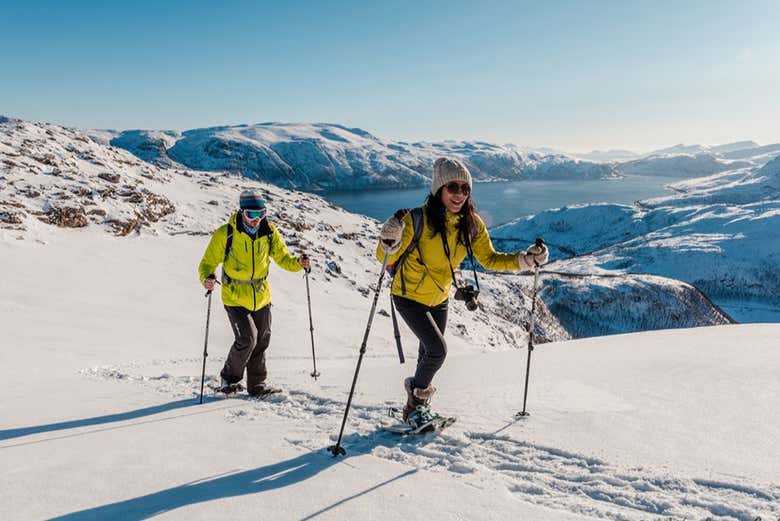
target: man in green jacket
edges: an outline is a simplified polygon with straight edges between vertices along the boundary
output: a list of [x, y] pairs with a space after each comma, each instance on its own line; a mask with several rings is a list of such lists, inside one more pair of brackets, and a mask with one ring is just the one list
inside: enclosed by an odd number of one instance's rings
[[267, 280], [271, 258], [283, 269], [293, 272], [310, 268], [310, 262], [305, 253], [296, 259], [289, 252], [275, 225], [269, 222], [266, 216], [267, 208], [264, 200], [257, 192], [246, 190], [240, 194], [240, 210], [231, 216], [228, 223], [215, 230], [198, 268], [200, 281], [207, 290], [213, 290], [216, 283], [215, 269], [222, 262], [222, 286], [221, 295], [235, 338], [221, 373], [221, 391], [228, 393], [236, 392], [246, 369], [247, 379], [247, 390], [250, 395], [261, 396], [272, 390], [266, 383], [267, 372], [265, 354], [270, 342], [271, 330], [271, 291]]

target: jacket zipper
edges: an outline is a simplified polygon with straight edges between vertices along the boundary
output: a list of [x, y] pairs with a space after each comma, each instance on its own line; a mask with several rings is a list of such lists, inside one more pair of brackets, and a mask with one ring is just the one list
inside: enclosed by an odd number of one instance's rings
[[[255, 266], [255, 255], [254, 238], [251, 238], [252, 244], [252, 273], [249, 280], [254, 280]], [[257, 297], [257, 292], [254, 287], [254, 283], [250, 283], [250, 288], [252, 289], [253, 299], [253, 311], [257, 310], [256, 309], [257, 301], [256, 303]]]

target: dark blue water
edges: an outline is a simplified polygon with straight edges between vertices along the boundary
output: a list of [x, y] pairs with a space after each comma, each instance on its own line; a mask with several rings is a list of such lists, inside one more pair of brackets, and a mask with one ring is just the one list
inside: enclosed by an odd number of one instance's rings
[[[638, 200], [672, 194], [664, 186], [687, 178], [681, 177], [630, 176], [622, 179], [607, 180], [555, 181], [541, 181], [537, 180], [478, 183], [474, 185], [474, 197], [478, 211], [489, 227], [505, 223], [519, 217], [538, 213], [546, 209], [557, 208], [568, 205], [603, 202], [629, 204]], [[398, 209], [420, 206], [429, 192], [429, 188], [414, 188], [416, 189], [364, 191], [336, 191], [320, 193], [325, 199], [351, 212], [368, 215], [379, 220], [385, 220]]]

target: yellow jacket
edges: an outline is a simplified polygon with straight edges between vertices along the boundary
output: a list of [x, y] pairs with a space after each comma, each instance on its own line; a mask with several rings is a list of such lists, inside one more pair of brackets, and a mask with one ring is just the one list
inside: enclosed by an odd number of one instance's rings
[[222, 288], [221, 293], [223, 304], [227, 306], [239, 306], [255, 311], [269, 304], [271, 300], [271, 292], [267, 279], [271, 258], [283, 269], [293, 272], [300, 271], [302, 267], [296, 258], [292, 257], [275, 225], [268, 222], [268, 229], [258, 231], [258, 236], [254, 239], [243, 230], [243, 226], [237, 227], [237, 222], [240, 217], [238, 212], [229, 219], [229, 225], [233, 227], [232, 246], [226, 260], [225, 253], [228, 224], [223, 225], [214, 232], [199, 265], [198, 271], [201, 283], [222, 263]]
[[[413, 300], [427, 306], [435, 306], [445, 301], [449, 296], [452, 279], [452, 275], [440, 235], [434, 235], [427, 221], [427, 208], [423, 206], [423, 229], [419, 243], [419, 254], [416, 248], [405, 259], [402, 270], [397, 273], [392, 286], [392, 294]], [[500, 253], [495, 251], [483, 221], [477, 216], [477, 231], [471, 242], [473, 254], [484, 267], [493, 270], [521, 270], [516, 253]], [[461, 216], [445, 210], [446, 220], [447, 240], [451, 255], [450, 263], [455, 270], [467, 255], [466, 246], [457, 242], [457, 224]], [[389, 264], [393, 264], [402, 254], [413, 239], [413, 226], [411, 212], [404, 217], [404, 225], [400, 249], [389, 257]], [[380, 244], [377, 244], [376, 257], [380, 262], [384, 261], [385, 253]], [[403, 291], [404, 285], [406, 290], [405, 295]]]

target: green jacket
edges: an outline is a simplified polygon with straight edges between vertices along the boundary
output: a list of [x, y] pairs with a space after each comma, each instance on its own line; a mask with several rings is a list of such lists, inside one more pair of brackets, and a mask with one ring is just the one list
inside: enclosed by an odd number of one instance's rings
[[[230, 217], [229, 224], [223, 225], [214, 232], [199, 265], [198, 271], [201, 283], [222, 263], [222, 288], [221, 293], [223, 304], [227, 306], [240, 306], [253, 311], [259, 310], [271, 302], [271, 292], [267, 279], [271, 258], [283, 269], [293, 272], [300, 271], [302, 267], [296, 258], [291, 256], [276, 226], [267, 221], [263, 224], [255, 240], [244, 231], [243, 224], [237, 227], [237, 220], [241, 218], [238, 212]], [[225, 260], [225, 250], [228, 226], [233, 226], [233, 236], [231, 249]]]
[[[394, 278], [391, 293], [395, 295], [407, 298], [428, 306], [435, 306], [448, 299], [452, 282], [452, 275], [440, 235], [434, 235], [427, 221], [427, 208], [423, 206], [423, 230], [419, 243], [419, 253], [415, 249], [407, 257], [402, 268]], [[477, 216], [477, 230], [471, 242], [473, 254], [485, 268], [502, 271], [521, 270], [517, 253], [501, 253], [495, 251], [483, 221]], [[460, 219], [459, 215], [446, 211], [446, 227], [448, 244], [451, 254], [450, 262], [455, 270], [467, 256], [467, 248], [457, 241], [456, 225]], [[406, 213], [400, 249], [390, 256], [388, 264], [393, 264], [402, 254], [413, 239], [413, 226], [411, 213]], [[377, 244], [376, 257], [381, 263], [386, 255], [380, 244]], [[406, 292], [402, 291], [405, 285]]]

